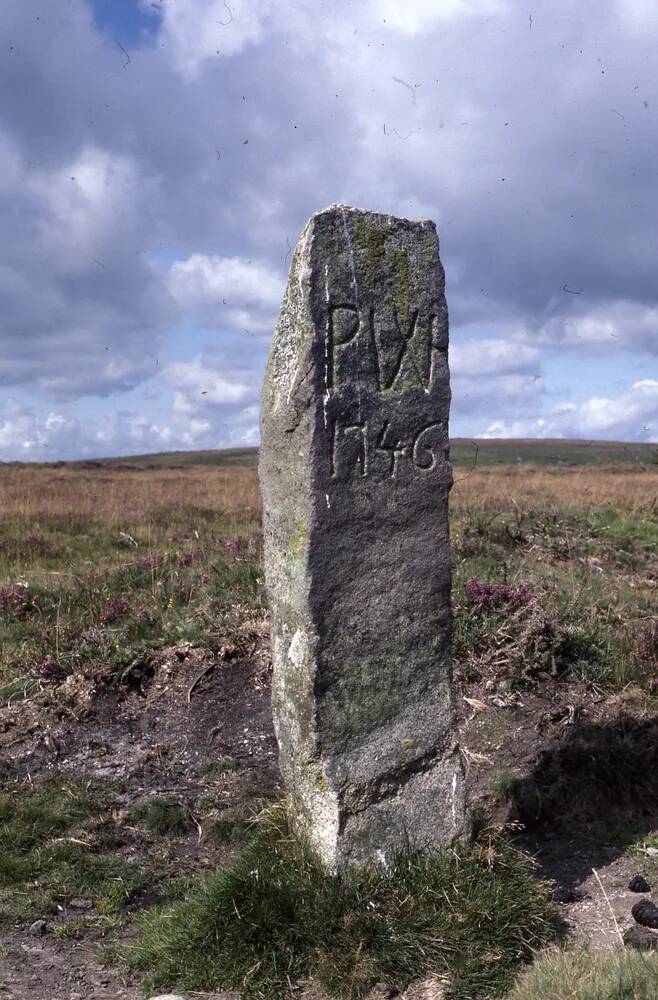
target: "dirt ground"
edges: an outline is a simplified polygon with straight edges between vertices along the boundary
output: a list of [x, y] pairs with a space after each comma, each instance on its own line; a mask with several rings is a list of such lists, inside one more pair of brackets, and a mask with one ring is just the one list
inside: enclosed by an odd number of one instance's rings
[[[119, 694], [90, 682], [75, 691], [45, 690], [41, 696], [0, 709], [0, 764], [5, 778], [22, 778], [55, 772], [120, 782], [122, 806], [126, 807], [153, 794], [171, 795], [191, 803], [211, 787], [230, 807], [241, 803], [249, 793], [272, 795], [279, 781], [269, 701], [267, 627], [255, 622], [256, 647], [249, 658], [215, 662], [205, 654], [200, 661], [193, 650], [173, 649], [164, 654], [146, 693]], [[143, 995], [136, 980], [126, 980], [114, 966], [99, 964], [98, 948], [107, 943], [96, 930], [87, 930], [78, 940], [58, 939], [52, 932], [35, 939], [24, 926], [0, 931], [0, 996], [18, 1000], [136, 1000]], [[159, 860], [159, 878], [184, 876], [221, 863], [222, 850], [196, 834], [169, 845]], [[229, 757], [237, 767], [219, 778], [205, 777], [204, 766]], [[80, 914], [68, 908], [49, 920], [51, 928]], [[121, 849], [138, 853], [149, 848], [136, 836]], [[154, 900], [146, 894], [132, 903], [135, 910]]]
[[[244, 800], [246, 794], [276, 793], [279, 778], [269, 702], [269, 654], [266, 622], [251, 622], [253, 641], [248, 657], [223, 657], [179, 647], [164, 651], [146, 691], [119, 692], [89, 678], [77, 679], [75, 688], [47, 687], [36, 697], [0, 709], [0, 772], [7, 780], [57, 772], [119, 782], [124, 807], [151, 794], [170, 794], [192, 804], [209, 786], [231, 806]], [[549, 747], [560, 747], [582, 725], [609, 725], [625, 707], [579, 687], [554, 685], [521, 694], [505, 694], [467, 683], [459, 684], [458, 705], [462, 744], [472, 800], [501, 824], [514, 818], [514, 807], [496, 789], [496, 777], [509, 772], [523, 779], [532, 773]], [[630, 908], [639, 897], [626, 889], [631, 876], [641, 873], [658, 886], [658, 864], [654, 856], [628, 852], [625, 844], [589, 836], [587, 825], [570, 824], [557, 815], [555, 821], [518, 829], [519, 843], [537, 859], [540, 874], [555, 881], [567, 933], [591, 940], [598, 947], [617, 946], [621, 932], [632, 923]], [[59, 939], [53, 932], [35, 938], [24, 925], [0, 932], [0, 996], [18, 1000], [135, 1000], [142, 995], [137, 980], [126, 980], [118, 969], [99, 960], [99, 948], [107, 942], [97, 930], [89, 929], [76, 939]], [[160, 859], [160, 878], [190, 874], [221, 863], [222, 849], [208, 842], [200, 832], [168, 845]], [[225, 756], [237, 762], [234, 771], [208, 778], [208, 766]], [[137, 834], [128, 832], [122, 850], [138, 854], [150, 850]], [[642, 816], [645, 835], [658, 831], [658, 817]], [[50, 919], [51, 928], [75, 915], [72, 906]], [[130, 904], [135, 911], [154, 900], [147, 892]]]
[[[546, 684], [536, 689], [510, 694], [488, 693], [485, 686], [459, 684], [459, 707], [461, 740], [472, 804], [500, 823], [516, 828], [515, 841], [536, 860], [539, 876], [551, 881], [567, 935], [590, 942], [595, 949], [620, 947], [624, 930], [634, 925], [630, 909], [642, 896], [627, 889], [634, 875], [643, 875], [658, 894], [658, 848], [649, 845], [658, 838], [658, 814], [653, 811], [655, 803], [644, 809], [641, 796], [629, 795], [629, 805], [618, 813], [593, 787], [590, 796], [580, 765], [584, 754], [601, 754], [614, 769], [618, 732], [626, 733], [631, 747], [633, 738], [654, 731], [656, 712], [647, 708], [646, 700], [631, 692], [607, 699], [582, 685]], [[528, 806], [523, 788], [542, 782], [548, 773], [560, 783], [544, 814], [534, 821], [535, 799]], [[500, 776], [518, 778], [518, 794], [500, 795]]]

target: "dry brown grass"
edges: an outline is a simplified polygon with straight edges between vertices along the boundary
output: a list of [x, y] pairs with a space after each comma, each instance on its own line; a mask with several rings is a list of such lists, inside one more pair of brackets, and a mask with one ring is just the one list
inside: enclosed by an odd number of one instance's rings
[[189, 507], [202, 508], [240, 517], [259, 508], [258, 483], [255, 469], [239, 467], [190, 466], [183, 469], [114, 470], [110, 468], [92, 469], [8, 465], [0, 468], [0, 517], [6, 516], [26, 518], [79, 516], [104, 518], [119, 525], [140, 525], [147, 519], [148, 512], [160, 507]]
[[460, 468], [455, 469], [455, 483], [451, 496], [453, 509], [476, 507], [499, 508], [517, 504], [521, 507], [586, 507], [598, 507], [610, 504], [621, 510], [647, 513], [658, 508], [658, 468], [644, 471], [616, 466], [556, 468], [525, 465], [501, 465], [477, 467], [470, 473]]
[[[247, 467], [189, 466], [183, 469], [114, 470], [108, 467], [96, 469], [8, 465], [0, 467], [0, 517], [64, 517], [68, 514], [103, 518], [120, 525], [140, 525], [147, 519], [148, 512], [159, 507], [189, 507], [203, 508], [242, 518], [245, 513], [256, 515], [260, 505], [256, 469]], [[622, 510], [648, 512], [658, 507], [658, 469], [642, 471], [632, 468], [583, 466], [562, 469], [525, 465], [484, 465], [469, 472], [457, 467], [451, 499], [454, 511], [472, 507], [505, 507], [515, 503], [523, 507], [596, 507], [610, 503]]]

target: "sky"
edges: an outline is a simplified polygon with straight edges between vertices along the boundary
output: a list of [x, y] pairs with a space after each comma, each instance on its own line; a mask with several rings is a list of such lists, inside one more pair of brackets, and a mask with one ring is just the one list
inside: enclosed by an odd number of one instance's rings
[[258, 444], [258, 394], [294, 244], [310, 214], [335, 202], [437, 222], [451, 315], [452, 436], [554, 437], [658, 442], [658, 4], [646, 0], [301, 0], [1, 0], [0, 25], [0, 460], [47, 460]]

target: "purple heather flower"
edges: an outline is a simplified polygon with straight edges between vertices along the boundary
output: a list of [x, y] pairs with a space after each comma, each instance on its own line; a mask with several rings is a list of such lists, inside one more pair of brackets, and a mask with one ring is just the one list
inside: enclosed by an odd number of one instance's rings
[[35, 667], [36, 672], [46, 679], [56, 679], [62, 676], [63, 672], [62, 669], [57, 662], [51, 659], [46, 659], [36, 664]]
[[658, 618], [654, 622], [646, 625], [642, 628], [638, 645], [637, 652], [638, 657], [642, 663], [648, 666], [658, 666]]
[[476, 578], [472, 577], [465, 583], [465, 591], [468, 601], [473, 605], [483, 607], [488, 610], [503, 609], [514, 611], [532, 604], [539, 604], [538, 599], [531, 593], [527, 584], [522, 584], [516, 589], [510, 588], [507, 584], [497, 585], [489, 585], [480, 583]]

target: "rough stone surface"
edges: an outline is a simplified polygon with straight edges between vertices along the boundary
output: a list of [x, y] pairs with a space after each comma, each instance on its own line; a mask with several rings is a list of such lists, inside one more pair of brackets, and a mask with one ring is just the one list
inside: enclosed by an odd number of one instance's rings
[[624, 944], [628, 947], [643, 951], [654, 950], [658, 949], [658, 937], [645, 927], [634, 925], [625, 931], [623, 935]]
[[448, 446], [449, 383], [447, 307], [434, 223], [413, 222], [336, 205], [311, 217], [293, 254], [288, 285], [272, 346], [262, 397], [260, 471], [264, 510], [265, 574], [273, 620], [273, 709], [282, 770], [300, 823], [330, 868], [372, 858], [383, 859], [404, 845], [446, 846], [464, 830], [463, 775], [454, 736], [450, 660], [451, 635], [448, 494], [452, 480]]
[[159, 995], [151, 998], [151, 1000], [189, 1000], [189, 996], [184, 995], [180, 994], [168, 994], [164, 995]]
[[402, 996], [400, 1000], [445, 1000], [448, 984], [445, 979], [437, 977], [434, 977], [412, 984]]
[[[211, 994], [206, 993], [202, 994], [195, 994], [195, 996], [202, 996], [207, 1000], [240, 1000], [240, 994], [233, 991]], [[188, 994], [167, 994], [165, 995], [159, 995], [151, 998], [151, 1000], [193, 1000], [192, 996]]]
[[637, 923], [650, 928], [658, 929], [658, 907], [650, 900], [643, 899], [639, 902], [634, 904], [631, 911], [632, 916]]
[[48, 933], [49, 927], [47, 921], [42, 918], [33, 922], [28, 929], [29, 934], [35, 937], [43, 937]]
[[628, 886], [629, 890], [636, 893], [647, 893], [651, 891], [651, 886], [643, 876], [638, 874], [631, 879]]

